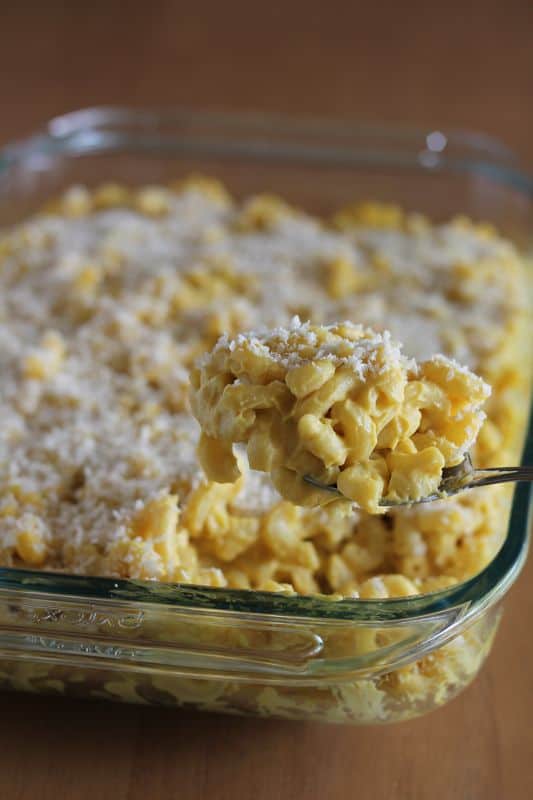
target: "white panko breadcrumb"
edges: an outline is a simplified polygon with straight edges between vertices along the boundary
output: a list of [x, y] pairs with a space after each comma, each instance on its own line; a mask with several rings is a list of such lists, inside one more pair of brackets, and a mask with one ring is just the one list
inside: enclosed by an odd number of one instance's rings
[[[221, 500], [218, 512], [205, 513], [203, 534], [191, 534], [189, 500], [204, 482], [196, 454], [199, 430], [187, 403], [189, 367], [226, 332], [230, 337], [250, 328], [260, 330], [295, 325], [295, 316], [326, 325], [345, 318], [377, 329], [385, 347], [390, 336], [403, 343], [407, 357], [422, 360], [439, 351], [475, 369], [483, 368], [507, 341], [509, 324], [524, 300], [512, 265], [520, 259], [511, 243], [466, 224], [420, 225], [388, 229], [369, 223], [339, 230], [303, 213], [291, 213], [284, 204], [255, 197], [243, 204], [233, 203], [221, 189], [205, 180], [201, 187], [185, 184], [177, 191], [152, 186], [136, 193], [117, 186], [92, 192], [76, 186], [47, 211], [0, 235], [0, 562], [23, 565], [16, 541], [25, 513], [42, 522], [43, 567], [85, 574], [133, 575], [128, 566], [144, 548], [145, 567], [138, 574], [159, 579], [164, 574], [165, 544], [136, 540], [131, 531], [136, 512], [162, 497], [177, 498], [182, 573], [166, 573], [165, 579], [221, 582], [230, 569], [213, 549], [214, 526], [246, 515], [260, 519], [280, 502], [277, 493], [254, 473], [245, 476], [232, 497]], [[316, 546], [324, 563], [343, 542], [323, 530], [319, 510], [308, 528], [319, 531]], [[243, 554], [238, 554], [230, 585], [243, 585]], [[250, 521], [249, 545], [255, 564], [260, 562], [260, 546]], [[250, 580], [252, 588], [273, 578], [260, 567]], [[481, 280], [483, 303], [468, 301]], [[302, 572], [294, 572], [279, 583], [298, 583]], [[497, 446], [499, 427], [494, 422], [491, 441]], [[121, 559], [120, 543], [133, 544]], [[366, 523], [354, 517], [353, 531]], [[330, 590], [320, 573], [320, 587]]]

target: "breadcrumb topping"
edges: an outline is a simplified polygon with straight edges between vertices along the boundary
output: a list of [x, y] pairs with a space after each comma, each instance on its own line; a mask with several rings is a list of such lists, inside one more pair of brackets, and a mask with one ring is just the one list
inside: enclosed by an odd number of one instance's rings
[[[436, 226], [417, 216], [367, 209], [364, 214], [348, 209], [330, 225], [270, 197], [260, 196], [235, 204], [216, 180], [196, 179], [168, 188], [152, 186], [137, 191], [109, 183], [95, 190], [75, 186], [37, 215], [0, 235], [0, 562], [7, 565], [30, 565], [85, 574], [104, 574], [252, 588], [290, 586], [297, 591], [354, 591], [364, 576], [393, 570], [415, 575], [413, 558], [425, 561], [421, 575], [462, 575], [477, 570], [495, 549], [496, 535], [481, 500], [450, 504], [448, 513], [462, 519], [468, 511], [477, 521], [476, 545], [467, 559], [465, 545], [442, 563], [432, 550], [426, 519], [434, 519], [435, 509], [390, 517], [394, 530], [368, 534], [375, 524], [362, 514], [343, 524], [310, 510], [290, 524], [306, 536], [291, 556], [280, 556], [269, 531], [273, 514], [289, 513], [274, 490], [254, 474], [246, 474], [231, 493], [205, 483], [196, 455], [199, 431], [188, 405], [188, 372], [195, 360], [213, 347], [221, 335], [253, 329], [260, 348], [262, 330], [299, 324], [295, 317], [325, 326], [344, 319], [375, 328], [383, 347], [391, 347], [389, 336], [404, 343], [402, 358], [423, 360], [438, 352], [462, 362], [499, 388], [490, 400], [477, 451], [478, 464], [488, 464], [516, 441], [523, 388], [512, 369], [524, 301], [521, 257], [510, 242], [464, 219]], [[157, 536], [141, 535], [135, 521], [146, 508], [175, 524], [172, 536], [156, 525], [141, 528]], [[356, 344], [349, 355], [323, 351], [324, 359], [347, 358], [360, 370], [366, 356]], [[409, 535], [401, 533], [409, 518]], [[420, 555], [424, 541], [429, 555]]]

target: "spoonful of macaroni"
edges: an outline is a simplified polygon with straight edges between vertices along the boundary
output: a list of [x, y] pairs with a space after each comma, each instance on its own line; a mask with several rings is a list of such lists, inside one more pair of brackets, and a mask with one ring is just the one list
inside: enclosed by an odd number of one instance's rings
[[[297, 505], [318, 506], [334, 502], [354, 504], [373, 514], [388, 507], [437, 499], [472, 485], [482, 485], [468, 455], [486, 416], [481, 409], [491, 389], [478, 375], [440, 354], [419, 363], [406, 357], [389, 334], [347, 322], [326, 326], [303, 323], [295, 317], [287, 328], [220, 338], [213, 350], [202, 357], [191, 373], [191, 406], [202, 430], [197, 456], [209, 480], [233, 483], [241, 473], [234, 445], [245, 445], [250, 468], [268, 473], [280, 494]], [[494, 473], [483, 469], [484, 482], [532, 479], [519, 467], [516, 473], [509, 468]]]

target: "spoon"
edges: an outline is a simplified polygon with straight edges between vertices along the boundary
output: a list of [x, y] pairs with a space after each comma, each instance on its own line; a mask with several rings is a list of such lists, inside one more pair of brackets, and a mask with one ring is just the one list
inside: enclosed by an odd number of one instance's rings
[[[404, 500], [398, 501], [388, 500], [385, 496], [380, 503], [380, 507], [394, 507], [412, 505], [430, 502], [452, 496], [464, 490], [482, 486], [507, 482], [533, 482], [533, 466], [491, 468], [485, 469], [474, 469], [470, 455], [466, 454], [462, 462], [453, 467], [443, 469], [442, 479], [437, 491], [432, 494], [416, 500]], [[345, 497], [335, 485], [326, 485], [309, 475], [304, 475], [303, 480], [311, 486], [333, 493], [340, 497]]]

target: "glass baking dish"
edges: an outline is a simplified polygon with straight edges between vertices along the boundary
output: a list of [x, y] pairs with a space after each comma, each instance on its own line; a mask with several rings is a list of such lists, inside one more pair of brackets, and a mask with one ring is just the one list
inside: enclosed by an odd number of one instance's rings
[[[69, 575], [0, 568], [0, 681], [3, 688], [179, 706], [226, 712], [359, 723], [389, 722], [413, 717], [446, 703], [476, 675], [492, 644], [501, 611], [501, 601], [519, 573], [527, 552], [532, 489], [522, 484], [515, 491], [507, 538], [498, 554], [481, 573], [453, 588], [407, 599], [342, 600]], [[441, 220], [459, 213], [494, 222], [524, 250], [531, 246], [533, 180], [518, 169], [512, 154], [501, 144], [481, 135], [388, 129], [303, 120], [181, 112], [145, 112], [108, 108], [79, 111], [54, 119], [39, 133], [0, 151], [0, 226], [10, 225], [36, 210], [48, 197], [75, 183], [94, 185], [110, 179], [130, 184], [165, 182], [195, 171], [218, 177], [236, 197], [259, 191], [274, 192], [314, 213], [325, 214], [349, 201], [368, 198], [393, 202]], [[523, 454], [524, 463], [533, 461], [533, 440], [531, 423]]]

